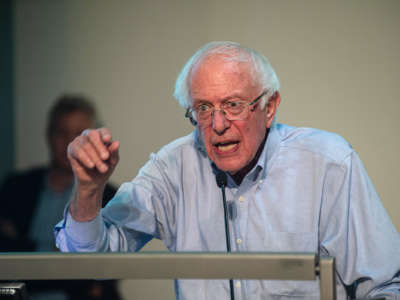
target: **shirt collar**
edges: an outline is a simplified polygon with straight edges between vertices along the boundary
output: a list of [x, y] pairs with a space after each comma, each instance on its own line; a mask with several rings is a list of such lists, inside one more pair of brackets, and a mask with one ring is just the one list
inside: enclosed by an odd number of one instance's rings
[[[281, 140], [279, 133], [280, 124], [275, 123], [270, 127], [267, 139], [264, 145], [264, 148], [259, 158], [257, 164], [253, 168], [246, 176], [248, 178], [253, 181], [257, 180], [261, 174], [263, 180], [265, 178], [267, 170], [271, 166], [272, 160], [271, 160], [277, 151]], [[207, 156], [206, 150], [204, 145], [201, 139], [199, 132], [196, 127], [196, 129], [194, 133], [195, 137], [195, 146], [203, 155]], [[214, 163], [210, 160], [214, 172], [216, 172], [216, 167]]]
[[205, 146], [201, 138], [200, 133], [197, 127], [196, 127], [193, 133], [194, 135], [194, 144], [196, 148], [204, 157], [205, 154], [206, 158], [208, 156], [206, 150]]
[[280, 134], [279, 133], [279, 129], [281, 125], [277, 123], [274, 123], [270, 128], [267, 139], [262, 154], [261, 154], [256, 166], [258, 166], [262, 168], [262, 177], [263, 179], [266, 175], [267, 170], [271, 167], [272, 161], [272, 159], [277, 151], [279, 147], [281, 140]]
[[246, 176], [248, 180], [255, 181], [259, 179], [264, 179], [266, 176], [268, 168], [272, 165], [272, 159], [276, 151], [279, 146], [281, 139], [279, 133], [279, 124], [274, 123], [270, 128], [268, 134], [266, 142], [265, 142], [263, 150], [256, 164], [250, 172]]

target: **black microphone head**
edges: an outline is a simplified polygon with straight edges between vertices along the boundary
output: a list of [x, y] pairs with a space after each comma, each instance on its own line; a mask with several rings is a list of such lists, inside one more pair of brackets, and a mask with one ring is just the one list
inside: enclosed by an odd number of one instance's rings
[[221, 171], [219, 171], [216, 175], [216, 181], [219, 188], [224, 187], [222, 186], [226, 186], [227, 182], [227, 177], [226, 173], [225, 173]]

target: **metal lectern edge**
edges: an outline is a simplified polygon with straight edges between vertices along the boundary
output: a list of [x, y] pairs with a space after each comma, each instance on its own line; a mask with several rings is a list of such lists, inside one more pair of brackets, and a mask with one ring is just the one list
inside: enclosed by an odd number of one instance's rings
[[315, 280], [315, 266], [316, 256], [312, 253], [225, 253], [198, 253], [194, 252], [178, 253], [143, 252], [143, 253], [8, 253], [0, 254], [0, 279], [69, 279], [76, 278], [83, 279], [87, 278], [102, 279], [106, 278], [111, 279], [144, 279], [191, 278], [215, 278], [270, 279]]
[[335, 280], [334, 259], [329, 257], [318, 257], [313, 253], [227, 253], [181, 252], [177, 253], [161, 252], [115, 253], [35, 253], [0, 253], [0, 280], [80, 279], [172, 279], [176, 278], [209, 279], [222, 279], [226, 278], [276, 280], [314, 280], [320, 276], [321, 300], [335, 300], [336, 285]]

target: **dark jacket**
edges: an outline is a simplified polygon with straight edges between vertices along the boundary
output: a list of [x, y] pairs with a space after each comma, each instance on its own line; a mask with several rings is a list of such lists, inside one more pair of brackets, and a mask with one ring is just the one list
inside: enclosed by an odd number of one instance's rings
[[[22, 172], [12, 173], [4, 181], [0, 188], [0, 218], [7, 220], [13, 223], [16, 227], [19, 235], [17, 239], [11, 239], [2, 235], [0, 229], [0, 251], [35, 251], [35, 244], [28, 236], [32, 221], [38, 205], [41, 191], [45, 182], [45, 178], [49, 170], [48, 168], [41, 167]], [[107, 183], [103, 196], [103, 206], [115, 195], [116, 188]]]
[[[35, 242], [29, 238], [29, 234], [32, 221], [39, 203], [40, 195], [45, 183], [45, 177], [47, 176], [49, 169], [43, 167], [21, 172], [13, 173], [8, 176], [0, 187], [0, 227], [2, 226], [2, 220], [12, 223], [17, 229], [18, 235], [12, 238], [6, 235], [2, 234], [2, 227], [0, 230], [0, 252], [15, 252], [36, 251]], [[39, 281], [26, 281], [28, 292], [37, 291], [42, 291], [61, 290], [65, 291], [69, 300], [88, 300], [92, 299], [105, 300], [119, 300], [121, 299], [118, 293], [116, 281], [112, 280], [104, 280], [100, 281], [90, 280], [73, 280], [65, 281], [61, 280], [55, 281], [54, 280], [48, 281], [43, 280]], [[103, 207], [112, 198], [117, 190], [111, 185], [107, 183], [103, 196]], [[94, 291], [101, 289], [101, 297], [96, 296]]]

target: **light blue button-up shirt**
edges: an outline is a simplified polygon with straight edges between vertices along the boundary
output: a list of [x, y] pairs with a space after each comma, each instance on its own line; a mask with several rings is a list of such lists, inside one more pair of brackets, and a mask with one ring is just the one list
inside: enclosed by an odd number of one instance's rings
[[[307, 128], [296, 128], [275, 123], [270, 130], [265, 146], [257, 164], [246, 176], [241, 184], [237, 185], [229, 175], [226, 193], [230, 215], [229, 221], [232, 251], [248, 252], [255, 251], [315, 252], [336, 257], [338, 299], [346, 299], [344, 285], [349, 285], [361, 278], [357, 291], [357, 297], [384, 295], [390, 299], [400, 299], [400, 238], [389, 218], [358, 156], [345, 140], [334, 134]], [[164, 147], [156, 154], [152, 154], [150, 160], [140, 171], [135, 179], [122, 185], [114, 198], [92, 222], [75, 222], [67, 212], [64, 220], [56, 227], [57, 245], [63, 251], [137, 251], [153, 237], [161, 239], [170, 251], [226, 251], [225, 232], [221, 191], [216, 184], [215, 170], [195, 132], [190, 135], [179, 139]], [[320, 299], [318, 282], [234, 280], [235, 299]], [[229, 298], [229, 285], [227, 280], [176, 280], [177, 299], [218, 300]]]

